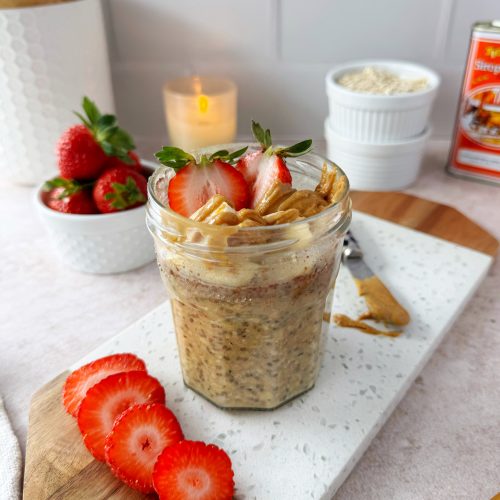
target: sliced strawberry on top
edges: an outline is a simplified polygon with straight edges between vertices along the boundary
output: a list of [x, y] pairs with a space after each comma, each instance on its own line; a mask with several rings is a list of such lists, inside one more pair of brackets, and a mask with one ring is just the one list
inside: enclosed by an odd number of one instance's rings
[[226, 452], [212, 444], [185, 440], [166, 448], [159, 457], [154, 468], [153, 477], [154, 487], [161, 500], [232, 500], [234, 493], [234, 475], [229, 457]]
[[256, 151], [245, 156], [239, 160], [236, 169], [242, 174], [250, 188], [250, 207], [253, 209], [277, 179], [284, 184], [292, 184], [292, 177], [283, 158], [274, 154], [269, 155], [261, 151]]
[[105, 451], [106, 461], [115, 475], [129, 486], [144, 493], [150, 493], [154, 491], [152, 478], [153, 468], [158, 457], [165, 448], [183, 440], [183, 434], [180, 426], [174, 414], [162, 404], [139, 404], [131, 407], [125, 411], [116, 419], [112, 429], [105, 441]]
[[74, 371], [67, 377], [63, 390], [63, 403], [68, 413], [76, 418], [79, 407], [88, 390], [97, 383], [110, 375], [117, 373], [131, 371], [146, 371], [146, 366], [143, 360], [133, 354], [127, 353], [115, 354], [98, 359], [81, 367]]
[[250, 207], [253, 208], [257, 205], [264, 195], [277, 179], [284, 184], [292, 184], [292, 177], [284, 159], [286, 157], [296, 157], [304, 154], [311, 150], [312, 140], [306, 140], [289, 147], [283, 148], [273, 148], [271, 136], [269, 129], [265, 130], [256, 122], [252, 122], [252, 128], [255, 139], [261, 144], [261, 150], [247, 154], [238, 161], [236, 168], [244, 177], [249, 187], [250, 193]]
[[165, 392], [158, 380], [143, 371], [130, 371], [122, 373], [113, 374], [102, 380], [88, 390], [86, 395], [81, 404], [78, 413], [78, 424], [85, 445], [97, 460], [105, 461], [105, 439], [112, 429], [116, 418], [132, 405], [146, 403], [165, 403]]
[[163, 147], [163, 149], [155, 155], [161, 163], [170, 167], [176, 171], [176, 175], [170, 180], [168, 188], [168, 197], [170, 208], [180, 214], [188, 217], [207, 202], [214, 194], [221, 194], [232, 204], [235, 211], [248, 206], [249, 196], [248, 187], [244, 178], [230, 163], [243, 154], [247, 148], [231, 153], [226, 150], [219, 151], [209, 156], [203, 155], [198, 162], [193, 156], [177, 148], [171, 147]]

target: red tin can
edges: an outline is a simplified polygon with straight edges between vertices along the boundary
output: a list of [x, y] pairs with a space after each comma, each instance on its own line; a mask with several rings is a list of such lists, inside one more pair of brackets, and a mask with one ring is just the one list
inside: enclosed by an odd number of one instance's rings
[[473, 25], [469, 51], [455, 125], [454, 137], [447, 166], [447, 170], [452, 174], [500, 184], [500, 20], [491, 22], [479, 22]]

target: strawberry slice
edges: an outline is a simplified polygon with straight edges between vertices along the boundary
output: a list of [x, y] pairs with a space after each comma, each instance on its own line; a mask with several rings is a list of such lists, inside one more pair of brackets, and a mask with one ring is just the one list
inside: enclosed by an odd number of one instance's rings
[[300, 156], [310, 151], [312, 142], [311, 140], [306, 140], [289, 147], [283, 148], [273, 148], [270, 130], [265, 130], [257, 123], [253, 121], [252, 128], [255, 139], [261, 144], [261, 150], [247, 154], [238, 161], [236, 168], [244, 177], [249, 187], [250, 193], [250, 207], [254, 209], [264, 195], [277, 179], [284, 184], [292, 184], [292, 177], [284, 159], [286, 157], [295, 157]]
[[126, 352], [121, 354], [115, 354], [98, 359], [81, 367], [74, 371], [67, 377], [63, 390], [63, 402], [67, 412], [71, 415], [76, 418], [81, 402], [90, 388], [103, 379], [115, 373], [131, 371], [146, 371], [146, 366], [143, 360], [132, 354]]
[[288, 168], [283, 158], [274, 154], [268, 154], [261, 151], [257, 151], [248, 154], [239, 160], [236, 168], [244, 177], [250, 189], [250, 207], [254, 208], [272, 185], [276, 179], [285, 184], [292, 184], [292, 177]]
[[78, 413], [78, 424], [85, 445], [97, 460], [105, 461], [105, 439], [112, 429], [115, 419], [131, 406], [135, 404], [148, 403], [165, 403], [165, 392], [159, 381], [143, 371], [129, 371], [108, 376], [89, 389], [80, 406]]
[[214, 194], [222, 194], [232, 205], [235, 210], [247, 207], [249, 199], [248, 187], [243, 177], [231, 164], [235, 159], [243, 154], [247, 148], [231, 153], [225, 149], [208, 156], [203, 154], [198, 163], [193, 156], [177, 148], [171, 147], [164, 147], [155, 155], [161, 163], [170, 167], [176, 171], [176, 175], [170, 180], [168, 188], [168, 197], [170, 208], [180, 214], [188, 217], [207, 202]]
[[205, 443], [185, 440], [166, 448], [159, 457], [155, 465], [153, 473], [153, 481], [154, 487], [161, 500], [229, 500], [233, 498], [234, 490], [234, 475], [228, 455], [222, 450], [214, 445]]
[[105, 443], [105, 449], [106, 461], [115, 475], [129, 486], [143, 493], [150, 493], [154, 491], [152, 479], [153, 468], [158, 457], [165, 448], [183, 440], [183, 434], [180, 426], [174, 414], [162, 404], [139, 404], [131, 407], [125, 411], [116, 419], [111, 432], [107, 436]]

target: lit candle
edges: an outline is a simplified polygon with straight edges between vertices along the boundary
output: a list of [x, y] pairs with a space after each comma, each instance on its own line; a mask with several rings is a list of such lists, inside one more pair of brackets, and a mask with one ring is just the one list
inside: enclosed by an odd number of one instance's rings
[[164, 87], [164, 101], [167, 124], [170, 140], [170, 144], [185, 150], [191, 150], [209, 145], [229, 143], [233, 141], [236, 133], [237, 97], [237, 88], [233, 81], [214, 77], [194, 77], [181, 78], [167, 82]]

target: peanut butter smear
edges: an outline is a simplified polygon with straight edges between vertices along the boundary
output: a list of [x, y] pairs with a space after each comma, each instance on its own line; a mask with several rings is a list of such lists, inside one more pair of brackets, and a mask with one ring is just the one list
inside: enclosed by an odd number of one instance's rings
[[359, 320], [355, 320], [343, 314], [336, 314], [333, 318], [336, 324], [341, 327], [350, 328], [354, 328], [362, 331], [365, 333], [373, 335], [381, 335], [391, 337], [397, 337], [403, 332], [399, 331], [388, 331], [380, 330], [364, 322]]
[[403, 326], [409, 323], [410, 317], [408, 313], [397, 301], [391, 293], [375, 275], [363, 280], [355, 280], [358, 290], [359, 296], [364, 297], [369, 311], [360, 316], [359, 320], [370, 319], [382, 322], [386, 324], [391, 324]]
[[344, 176], [337, 179], [336, 171], [330, 171], [326, 163], [323, 166], [321, 178], [318, 185], [314, 191], [306, 189], [297, 190], [288, 185], [276, 180], [264, 194], [254, 209], [242, 209], [236, 212], [230, 202], [223, 196], [219, 194], [214, 195], [189, 218], [193, 220], [210, 224], [247, 227], [252, 226], [266, 226], [298, 221], [317, 214], [329, 206], [337, 202], [345, 189], [346, 180]]

